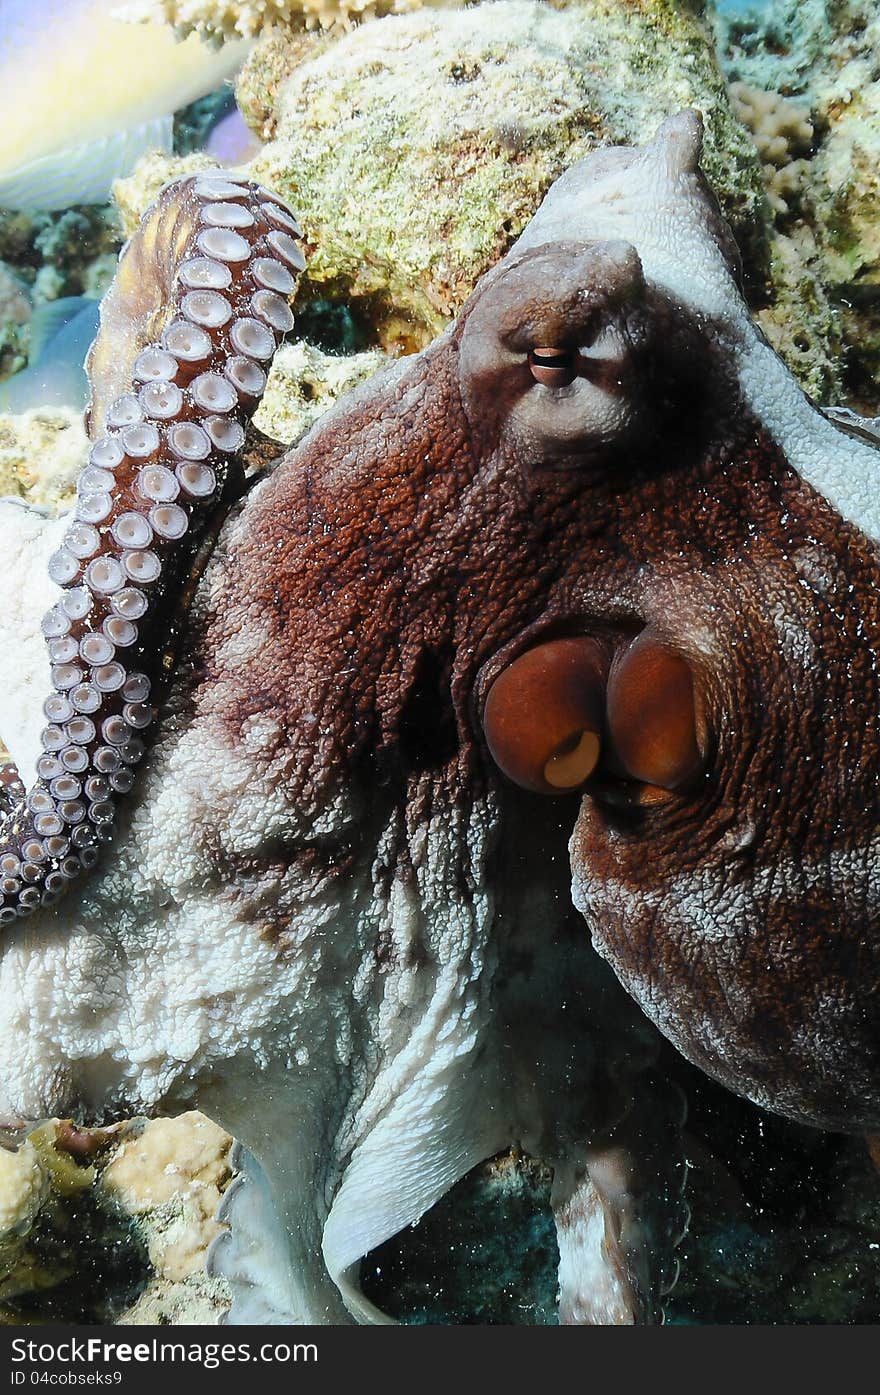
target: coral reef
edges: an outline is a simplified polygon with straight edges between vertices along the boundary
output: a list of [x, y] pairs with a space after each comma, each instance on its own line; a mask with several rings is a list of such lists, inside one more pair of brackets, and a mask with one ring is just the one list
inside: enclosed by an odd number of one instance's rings
[[[420, 100], [428, 127], [448, 91], [479, 83], [477, 49], [498, 82], [489, 172], [481, 166], [475, 138], [453, 110], [447, 132], [428, 131], [427, 146], [382, 119], [383, 81], [409, 86], [412, 72], [390, 44], [385, 75], [379, 46], [359, 33], [339, 42], [271, 31], [265, 34], [238, 87], [251, 123], [279, 143], [261, 159], [260, 176], [285, 189], [328, 255], [316, 259], [314, 295], [352, 296], [364, 324], [391, 349], [418, 347], [446, 322], [483, 268], [502, 250], [555, 172], [598, 140], [637, 139], [679, 87], [702, 105], [700, 81], [722, 130], [715, 153], [716, 173], [733, 152], [723, 195], [738, 229], [758, 220], [755, 168], [734, 129], [692, 22], [665, 6], [641, 6], [631, 81], [647, 57], [660, 15], [681, 47], [681, 66], [652, 68], [644, 110], [636, 112], [632, 87], [610, 106], [571, 82], [548, 25], [536, 40], [535, 86], [519, 70], [502, 78], [504, 52], [472, 34], [440, 44], [440, 23], [427, 14], [412, 25], [441, 68], [441, 103], [431, 87], [414, 92], [412, 120]], [[757, 318], [809, 391], [826, 401], [838, 390], [839, 319], [824, 286], [844, 303], [846, 334], [865, 376], [880, 363], [880, 322], [870, 332], [880, 253], [877, 240], [878, 83], [855, 83], [849, 97], [812, 105], [826, 133], [809, 170], [803, 160], [813, 131], [802, 104], [808, 52], [832, 68], [816, 7], [798, 6], [814, 13], [786, 79], [781, 62], [742, 63], [742, 73], [779, 89], [766, 92], [737, 81], [731, 88], [733, 110], [755, 136], [778, 229], [770, 244], [770, 299]], [[153, 1277], [119, 1319], [128, 1322], [215, 1321], [225, 1305], [223, 1285], [201, 1274], [203, 1250], [215, 1229], [210, 1217], [227, 1175], [227, 1138], [215, 1125], [162, 1120], [133, 1128], [93, 1175], [101, 1207], [132, 1223], [128, 1243], [149, 1255]], [[750, 1203], [726, 1200], [721, 1166], [698, 1149], [697, 1169], [710, 1179], [686, 1252], [691, 1278], [678, 1288], [678, 1320], [707, 1319], [700, 1284], [718, 1288], [720, 1321], [755, 1320], [766, 1312], [778, 1271], [790, 1277], [792, 1320], [868, 1320], [872, 1311], [860, 1291], [871, 1261], [846, 1285], [853, 1252], [844, 1226], [812, 1234], [803, 1259], [797, 1222], [780, 1221], [780, 1237], [750, 1229]], [[338, 395], [385, 361], [377, 351], [343, 360], [300, 341], [278, 353], [256, 423], [280, 442], [295, 441]], [[0, 418], [0, 490], [50, 505], [66, 501], [84, 446], [75, 417], [34, 413], [23, 419]], [[495, 1163], [485, 1171], [473, 1222], [497, 1238], [498, 1216], [515, 1214], [517, 1254], [533, 1242], [551, 1255], [535, 1283], [551, 1311], [554, 1257], [549, 1215], [540, 1227], [546, 1179], [515, 1166]], [[19, 1220], [0, 1233], [0, 1262], [8, 1253], [21, 1290], [60, 1283], [71, 1269], [23, 1258], [36, 1215], [52, 1216], [53, 1183], [31, 1140], [9, 1157], [10, 1200], [21, 1197]], [[46, 260], [33, 281], [36, 297], [100, 286], [114, 259], [93, 238], [84, 270], [78, 214], [44, 223], [28, 243]], [[324, 77], [343, 98], [357, 90], [351, 72], [376, 86], [346, 137], [367, 144], [358, 180], [379, 216], [364, 232], [362, 201], [354, 208], [343, 192], [357, 177], [346, 148], [334, 149], [335, 96], [328, 96], [298, 134], [293, 113]], [[189, 162], [150, 159], [118, 189], [127, 233], [169, 175], [211, 167], [213, 161], [198, 155]], [[267, 6], [179, 5], [174, 10], [191, 28], [206, 22], [218, 37], [267, 13]], [[593, 6], [605, 26], [594, 47], [577, 51], [589, 70], [614, 62], [608, 6]], [[501, 1297], [511, 1320], [540, 1320], [541, 1294], [517, 1295], [512, 1281]], [[755, 1275], [748, 1302], [730, 1293], [721, 1252]], [[796, 217], [812, 180], [818, 190], [821, 254], [810, 227]], [[836, 1171], [860, 1198], [869, 1189], [849, 1144]], [[831, 1257], [841, 1258], [837, 1288], [809, 1288], [808, 1273]], [[553, 133], [536, 129], [540, 82], [554, 90]], [[449, 1263], [463, 1285], [472, 1282], [473, 1248], [464, 1239]], [[753, 277], [767, 270], [759, 236], [746, 246]], [[461, 199], [460, 177], [476, 185], [459, 218], [445, 190]], [[345, 11], [316, 5], [310, 21], [333, 26]], [[428, 275], [410, 298], [415, 260], [427, 251]], [[305, 165], [321, 139], [325, 186]], [[441, 22], [460, 36], [472, 20], [468, 17]], [[442, 263], [438, 225], [454, 245]], [[419, 223], [420, 204], [436, 223], [433, 234]], [[388, 139], [399, 148], [399, 165], [383, 156]], [[434, 1312], [449, 1321], [441, 1296], [433, 1292]], [[796, 1154], [800, 1137], [781, 1141]], [[491, 105], [482, 86], [475, 104]], [[594, 104], [579, 116], [578, 101]], [[798, 94], [796, 105], [779, 92]]]
[[39, 1280], [38, 1271], [28, 1251], [27, 1238], [48, 1190], [48, 1179], [37, 1150], [29, 1140], [16, 1150], [0, 1147], [0, 1302], [25, 1289], [37, 1286]]
[[0, 380], [24, 366], [27, 362], [28, 330], [32, 309], [30, 299], [21, 281], [4, 263], [0, 261]]
[[[817, 1134], [752, 1110], [671, 1058], [666, 1065], [686, 1090], [690, 1103], [687, 1138], [690, 1225], [680, 1247], [681, 1274], [667, 1304], [667, 1324], [875, 1323], [880, 1260], [876, 1239], [880, 1218], [876, 1176], [862, 1141]], [[520, 1157], [506, 1156], [474, 1169], [418, 1226], [395, 1237], [370, 1256], [364, 1281], [367, 1292], [384, 1310], [410, 1323], [472, 1321], [476, 1268], [480, 1322], [545, 1324], [554, 1322], [556, 1248], [549, 1205], [549, 1174]]]
[[[502, 0], [440, 16], [429, 10], [364, 26], [302, 61], [279, 86], [277, 45], [267, 50], [268, 85], [277, 92], [277, 135], [252, 165], [253, 172], [300, 208], [313, 249], [305, 288], [353, 302], [386, 347], [417, 349], [447, 324], [481, 275], [520, 230], [556, 174], [599, 144], [643, 140], [663, 116], [685, 104], [700, 107], [707, 120], [706, 168], [749, 258], [761, 266], [761, 176], [753, 147], [729, 107], [710, 43], [688, 10], [666, 2], [621, 7], [606, 0], [589, 0], [560, 12], [528, 0]], [[261, 108], [256, 55], [249, 68], [250, 107]]]
[[206, 172], [219, 176], [223, 173], [216, 160], [203, 152], [197, 151], [184, 155], [170, 155], [157, 151], [141, 157], [130, 175], [115, 181], [112, 187], [113, 198], [118, 212], [124, 239], [133, 236], [144, 213], [156, 200], [163, 186], [171, 180]]
[[734, 111], [751, 132], [762, 161], [768, 197], [774, 213], [785, 214], [789, 212], [792, 199], [802, 190], [808, 171], [807, 161], [802, 157], [810, 152], [814, 131], [805, 108], [788, 100], [777, 93], [767, 93], [741, 82], [733, 82], [729, 90]]
[[376, 350], [347, 355], [329, 355], [304, 340], [289, 342], [280, 349], [273, 363], [265, 394], [254, 420], [256, 426], [274, 440], [286, 445], [294, 443], [341, 395], [376, 372], [387, 361], [386, 356]]
[[256, 136], [264, 142], [271, 140], [277, 132], [277, 113], [279, 89], [297, 66], [308, 58], [314, 58], [327, 47], [331, 37], [322, 31], [297, 31], [273, 28], [262, 34], [242, 66], [235, 83], [236, 102], [244, 118]]
[[[831, 305], [845, 349], [846, 375], [844, 386], [854, 404], [869, 412], [880, 410], [880, 246], [876, 213], [880, 190], [880, 13], [862, 0], [788, 1], [743, 17], [722, 16], [717, 19], [721, 59], [733, 82], [794, 98], [799, 109], [808, 104], [816, 145], [807, 171], [794, 172], [797, 192], [804, 204], [796, 231], [788, 219], [784, 228], [796, 243], [782, 258], [790, 267], [793, 258], [801, 258], [800, 284], [812, 281], [817, 289], [811, 298]], [[805, 308], [808, 336], [822, 337], [818, 323]], [[786, 299], [783, 285], [778, 299]]]
[[[355, 21], [391, 14], [405, 13], [420, 7], [427, 0], [128, 0], [116, 8], [120, 17], [137, 21], [148, 20], [169, 23], [181, 39], [194, 32], [212, 43], [221, 44], [237, 38], [251, 38], [275, 25], [294, 28], [348, 29]], [[430, 0], [437, 6], [456, 0]]]
[[[110, 261], [114, 261], [120, 239], [119, 225], [113, 208], [83, 207], [56, 212], [20, 213], [0, 210], [0, 255], [17, 278], [26, 285], [35, 303], [81, 293], [102, 294], [113, 272], [108, 270]], [[103, 268], [102, 274], [96, 274], [95, 263]]]
[[229, 1152], [233, 1141], [217, 1125], [196, 1111], [176, 1117], [154, 1119], [128, 1129], [118, 1150], [101, 1173], [98, 1190], [101, 1203], [132, 1219], [134, 1238], [144, 1247], [153, 1272], [147, 1286], [120, 1320], [130, 1323], [150, 1323], [158, 1321], [216, 1322], [228, 1301], [222, 1283], [204, 1273], [207, 1249], [221, 1228], [214, 1218], [222, 1193], [230, 1179]]

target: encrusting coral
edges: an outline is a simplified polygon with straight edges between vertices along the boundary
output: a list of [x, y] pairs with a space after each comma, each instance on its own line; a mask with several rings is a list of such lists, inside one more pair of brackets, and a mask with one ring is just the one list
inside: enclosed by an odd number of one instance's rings
[[5, 264], [0, 261], [0, 379], [22, 367], [27, 361], [28, 326], [31, 318], [31, 303], [23, 284]]

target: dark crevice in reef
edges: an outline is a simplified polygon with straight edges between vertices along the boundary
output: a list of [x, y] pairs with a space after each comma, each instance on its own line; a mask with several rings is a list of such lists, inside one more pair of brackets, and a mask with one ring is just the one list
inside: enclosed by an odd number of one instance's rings
[[[666, 1305], [667, 1322], [674, 1324], [863, 1324], [876, 1322], [880, 1280], [880, 1181], [862, 1140], [802, 1128], [749, 1105], [703, 1077], [667, 1049], [664, 1054], [665, 1071], [685, 1090], [689, 1103], [685, 1146], [690, 1168], [687, 1193], [692, 1215], [689, 1231], [679, 1248], [680, 1278]], [[365, 1293], [379, 1307], [405, 1323], [555, 1324], [557, 1249], [549, 1201], [549, 1171], [514, 1156], [489, 1162], [471, 1172], [416, 1225], [399, 1234], [369, 1255], [361, 1276]]]
[[20, 1297], [0, 1301], [0, 1324], [43, 1324], [49, 1322], [81, 1325], [106, 1324], [118, 1321], [145, 1288], [153, 1272], [145, 1248], [135, 1233], [132, 1221], [121, 1215], [114, 1219], [89, 1192], [77, 1194], [74, 1205], [64, 1217], [43, 1215], [37, 1218], [27, 1244], [38, 1274], [67, 1275], [48, 1287], [35, 1289]]

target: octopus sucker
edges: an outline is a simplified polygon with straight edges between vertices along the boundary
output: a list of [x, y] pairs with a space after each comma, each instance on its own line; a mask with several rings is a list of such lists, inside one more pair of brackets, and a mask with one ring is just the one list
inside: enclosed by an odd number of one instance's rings
[[77, 504], [61, 544], [48, 559], [48, 574], [63, 593], [42, 620], [54, 687], [42, 706], [45, 717], [35, 783], [25, 790], [14, 766], [4, 766], [0, 829], [0, 923], [8, 923], [54, 901], [78, 874], [96, 864], [100, 845], [113, 837], [116, 800], [130, 791], [155, 716], [162, 613], [199, 542], [207, 518], [236, 476], [245, 426], [265, 390], [268, 365], [294, 320], [289, 304], [303, 263], [296, 220], [261, 186], [198, 176], [167, 184], [121, 255], [116, 279], [101, 308], [101, 328], [86, 361], [93, 395], [85, 418], [93, 445], [77, 483]]

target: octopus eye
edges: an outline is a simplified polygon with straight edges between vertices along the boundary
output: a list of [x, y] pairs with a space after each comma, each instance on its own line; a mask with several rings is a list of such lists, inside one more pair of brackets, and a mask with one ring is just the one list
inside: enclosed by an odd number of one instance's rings
[[484, 733], [492, 757], [506, 777], [531, 792], [561, 795], [580, 788], [591, 775], [599, 758], [607, 664], [605, 652], [598, 642], [581, 636], [550, 641], [523, 653], [498, 676], [490, 688], [484, 707]]
[[540, 384], [550, 387], [564, 387], [574, 381], [578, 374], [577, 356], [575, 351], [557, 347], [537, 347], [529, 353], [529, 367], [533, 377]]
[[607, 719], [612, 749], [630, 778], [669, 790], [675, 790], [691, 780], [703, 766], [698, 740], [693, 679], [689, 664], [648, 629], [616, 657], [609, 676]]

